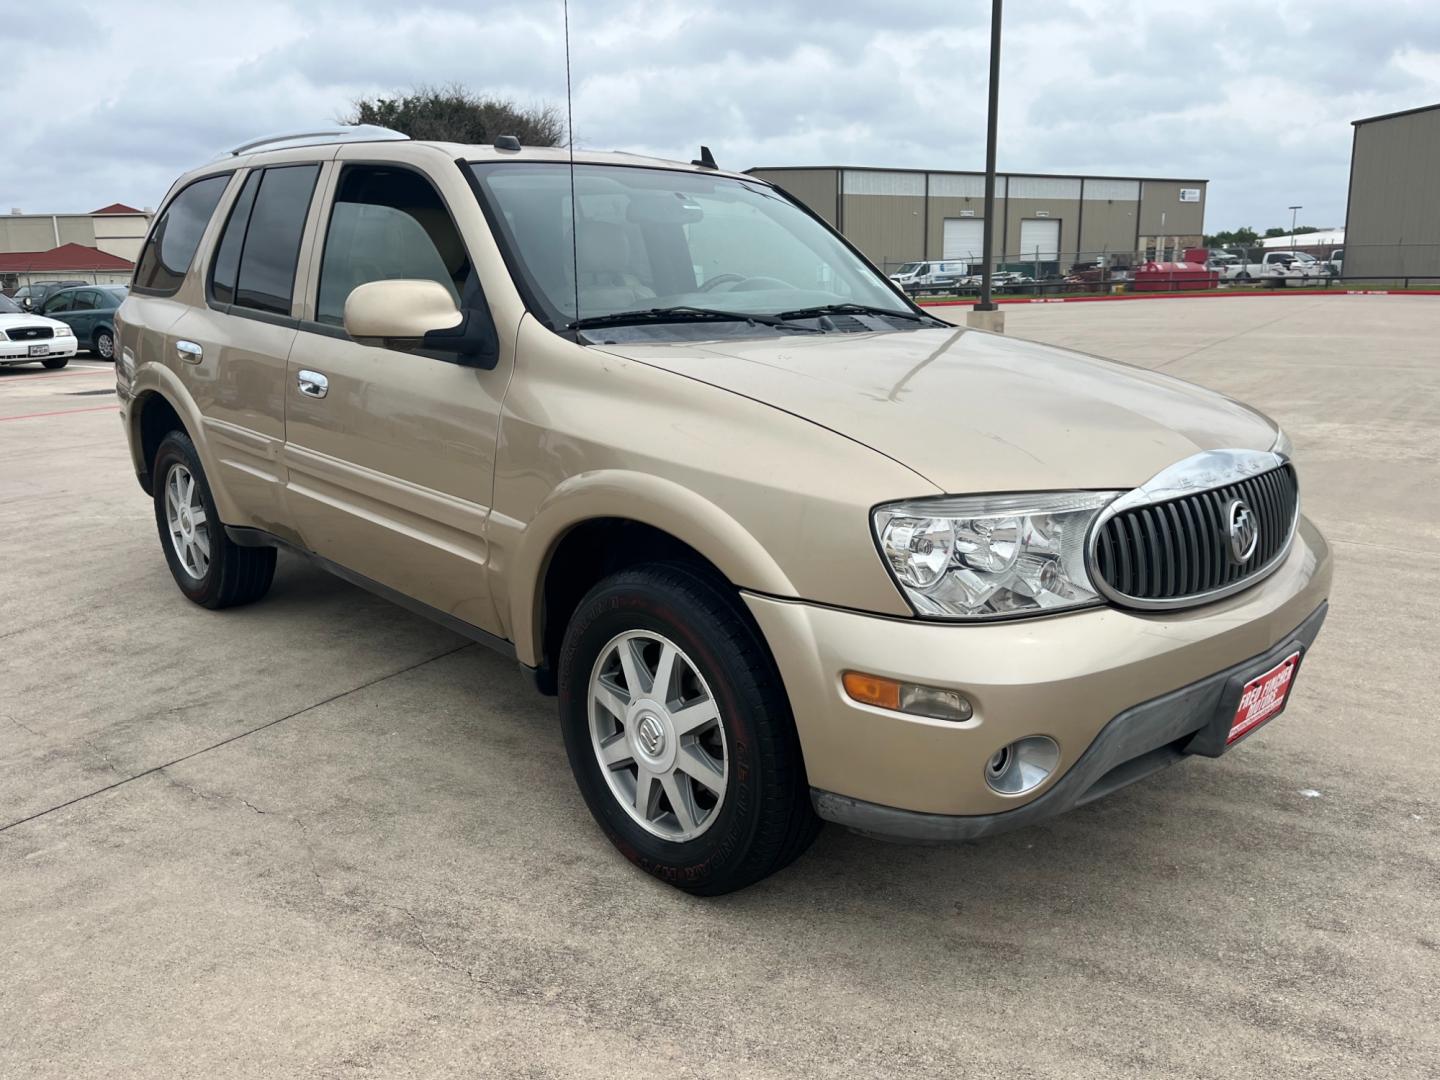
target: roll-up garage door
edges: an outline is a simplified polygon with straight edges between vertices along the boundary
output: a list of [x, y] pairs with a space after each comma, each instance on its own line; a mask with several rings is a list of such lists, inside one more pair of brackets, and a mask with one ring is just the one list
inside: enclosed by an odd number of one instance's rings
[[1022, 219], [1020, 224], [1019, 259], [1025, 262], [1057, 262], [1059, 258], [1060, 221], [1056, 219]]
[[943, 259], [980, 262], [983, 255], [983, 220], [978, 218], [946, 218], [943, 223]]

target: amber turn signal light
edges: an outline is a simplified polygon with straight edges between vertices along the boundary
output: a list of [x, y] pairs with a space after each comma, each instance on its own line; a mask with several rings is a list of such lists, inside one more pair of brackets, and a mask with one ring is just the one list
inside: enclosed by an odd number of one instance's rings
[[956, 690], [905, 683], [885, 677], [850, 671], [843, 674], [842, 683], [848, 696], [860, 703], [880, 708], [947, 721], [962, 722], [973, 718], [973, 707], [968, 699]]

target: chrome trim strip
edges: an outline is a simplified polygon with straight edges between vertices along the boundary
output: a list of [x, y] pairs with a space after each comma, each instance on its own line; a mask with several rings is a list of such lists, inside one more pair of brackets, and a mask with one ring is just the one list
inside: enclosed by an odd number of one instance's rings
[[1292, 549], [1299, 521], [1301, 500], [1297, 481], [1295, 508], [1285, 541], [1274, 557], [1248, 576], [1221, 588], [1180, 597], [1155, 600], [1131, 597], [1112, 588], [1098, 570], [1098, 547], [1101, 530], [1108, 521], [1123, 512], [1221, 488], [1289, 464], [1291, 459], [1281, 452], [1226, 449], [1202, 452], [1168, 467], [1137, 488], [1114, 500], [1096, 515], [1086, 541], [1086, 571], [1095, 590], [1106, 599], [1119, 606], [1140, 611], [1174, 610], [1194, 607], [1230, 596], [1260, 583], [1278, 569]]

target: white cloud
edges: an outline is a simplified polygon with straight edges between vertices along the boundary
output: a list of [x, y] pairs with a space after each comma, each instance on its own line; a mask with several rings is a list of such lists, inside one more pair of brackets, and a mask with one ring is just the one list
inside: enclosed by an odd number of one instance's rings
[[[0, 206], [39, 211], [86, 210], [115, 200], [154, 206], [175, 175], [244, 136], [334, 119], [357, 95], [452, 81], [526, 101], [563, 102], [565, 80], [559, 3], [431, 1], [398, 7], [390, 0], [249, 0], [243, 5], [198, 5], [180, 0], [51, 0], [44, 19], [5, 23], [0, 38], [10, 62], [6, 152], [0, 159]], [[1352, 119], [1440, 100], [1440, 6], [1428, 0], [1370, 5], [1359, 18], [1354, 5], [1333, 0], [1221, 0], [1185, 6], [1142, 0], [1070, 0], [1009, 5], [1003, 56], [1000, 159], [1002, 169], [1209, 177], [1208, 227], [1278, 224], [1288, 204], [1302, 203], [1304, 219], [1320, 226], [1343, 221]], [[730, 0], [725, 3], [574, 0], [571, 11], [577, 141], [689, 159], [704, 141], [727, 167], [813, 163], [978, 168], [983, 161], [989, 5], [980, 0], [912, 0], [899, 4]], [[72, 72], [63, 96], [50, 90], [57, 64]]]

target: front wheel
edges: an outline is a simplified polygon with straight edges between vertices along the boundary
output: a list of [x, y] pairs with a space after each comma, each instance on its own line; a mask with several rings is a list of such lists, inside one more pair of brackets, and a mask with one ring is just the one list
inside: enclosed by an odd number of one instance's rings
[[114, 339], [110, 331], [101, 329], [95, 336], [93, 350], [94, 354], [101, 360], [114, 361]]
[[185, 432], [172, 431], [162, 439], [153, 464], [152, 479], [155, 516], [162, 546], [174, 580], [184, 594], [195, 603], [214, 610], [256, 601], [268, 591], [275, 571], [276, 551], [270, 547], [240, 547], [226, 536], [195, 447]]
[[68, 365], [69, 357], [62, 357], [43, 360], [42, 363], [43, 367], [48, 370], [57, 370], [62, 369]]
[[598, 584], [582, 601], [566, 629], [559, 667], [559, 706], [570, 766], [592, 815], [619, 851], [647, 873], [694, 894], [719, 895], [747, 886], [786, 866], [806, 849], [818, 831], [788, 699], [764, 642], [729, 588], [683, 565], [655, 564], [617, 573]]

